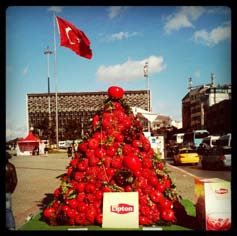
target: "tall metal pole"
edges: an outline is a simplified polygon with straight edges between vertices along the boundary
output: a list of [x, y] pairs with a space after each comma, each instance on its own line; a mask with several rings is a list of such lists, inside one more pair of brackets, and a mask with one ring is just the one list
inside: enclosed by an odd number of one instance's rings
[[49, 121], [49, 127], [51, 127], [51, 116], [50, 101], [50, 71], [49, 67], [50, 69], [49, 64], [49, 55], [53, 53], [49, 48], [49, 45], [44, 52], [45, 55], [47, 55], [47, 60], [48, 76], [48, 105]]
[[56, 22], [55, 11], [53, 15], [54, 29], [54, 72], [55, 88], [55, 112], [56, 128], [56, 147], [59, 148], [58, 143], [58, 101], [57, 92], [58, 94], [57, 89], [58, 91], [57, 84], [56, 67], [56, 35], [55, 31], [56, 25], [55, 20]]
[[[149, 84], [148, 69], [148, 62], [145, 62], [144, 69], [144, 77], [147, 78], [147, 87], [148, 101], [148, 110], [150, 113], [150, 98], [149, 94], [150, 90], [149, 92], [150, 88], [149, 90]], [[150, 123], [148, 119], [148, 132], [150, 132]]]
[[[149, 84], [148, 69], [148, 62], [145, 62], [144, 69], [144, 77], [148, 78], [147, 79], [147, 91], [149, 95]], [[150, 111], [150, 102], [148, 98], [148, 111]]]

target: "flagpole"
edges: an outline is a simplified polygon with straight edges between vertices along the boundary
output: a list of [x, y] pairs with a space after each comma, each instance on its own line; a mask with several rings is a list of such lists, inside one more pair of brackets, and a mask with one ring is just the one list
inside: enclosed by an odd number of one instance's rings
[[57, 92], [58, 94], [57, 90], [58, 90], [56, 71], [56, 35], [55, 30], [56, 27], [55, 20], [56, 22], [55, 17], [55, 11], [53, 15], [54, 29], [54, 73], [55, 89], [55, 113], [56, 129], [56, 146], [58, 150], [58, 101]]

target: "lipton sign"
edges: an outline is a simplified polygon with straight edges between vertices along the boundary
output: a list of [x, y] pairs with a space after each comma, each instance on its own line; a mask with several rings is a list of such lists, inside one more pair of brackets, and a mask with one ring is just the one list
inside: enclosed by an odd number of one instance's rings
[[102, 227], [105, 228], [138, 228], [139, 226], [138, 209], [138, 192], [105, 192], [103, 198], [103, 218]]
[[111, 212], [119, 214], [126, 214], [132, 212], [134, 212], [134, 207], [135, 206], [124, 203], [120, 203], [117, 205], [111, 205], [110, 210]]

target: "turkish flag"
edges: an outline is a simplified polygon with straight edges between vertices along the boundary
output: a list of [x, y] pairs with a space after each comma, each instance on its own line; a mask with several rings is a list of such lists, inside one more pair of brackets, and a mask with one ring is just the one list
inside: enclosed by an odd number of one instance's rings
[[84, 33], [84, 32], [78, 29], [73, 25], [65, 20], [59, 17], [56, 17], [58, 23], [58, 27], [60, 36], [60, 46], [64, 46], [69, 48], [74, 51], [74, 52], [80, 56], [90, 59], [92, 58], [92, 51], [90, 48], [90, 41]]

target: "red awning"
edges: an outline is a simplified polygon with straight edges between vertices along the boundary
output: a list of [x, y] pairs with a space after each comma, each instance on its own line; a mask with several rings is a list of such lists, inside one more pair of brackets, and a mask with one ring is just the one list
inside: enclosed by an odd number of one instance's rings
[[24, 142], [22, 143], [29, 142], [41, 142], [40, 138], [39, 140], [36, 136], [34, 136], [32, 132], [29, 132], [28, 136], [27, 137], [23, 139], [18, 141], [18, 143]]

